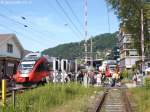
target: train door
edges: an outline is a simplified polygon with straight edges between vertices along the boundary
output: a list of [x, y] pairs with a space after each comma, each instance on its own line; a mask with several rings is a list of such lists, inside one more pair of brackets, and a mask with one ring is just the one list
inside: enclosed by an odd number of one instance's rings
[[53, 61], [53, 82], [59, 82], [60, 78], [61, 80], [60, 71], [60, 60], [56, 58], [54, 58]]
[[35, 81], [41, 81], [45, 78], [46, 78], [47, 75], [48, 77], [48, 63], [45, 61], [44, 61], [40, 63], [37, 67], [35, 71], [35, 73], [33, 73], [33, 77], [35, 77]]
[[60, 67], [60, 61], [58, 59], [54, 59], [53, 62], [53, 70], [55, 71], [59, 71]]
[[61, 62], [61, 69], [63, 73], [64, 71], [67, 72], [68, 70], [68, 60], [64, 59], [62, 59]]
[[64, 59], [61, 60], [61, 65], [62, 77], [62, 82], [64, 82], [66, 77], [67, 77], [68, 71], [68, 60]]

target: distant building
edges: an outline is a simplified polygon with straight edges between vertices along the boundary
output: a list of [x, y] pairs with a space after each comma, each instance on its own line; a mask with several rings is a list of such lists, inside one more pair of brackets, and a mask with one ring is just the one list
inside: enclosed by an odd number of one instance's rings
[[118, 40], [120, 52], [120, 58], [119, 65], [122, 71], [123, 68], [128, 69], [128, 70], [132, 68], [132, 67], [136, 62], [137, 61], [141, 58], [140, 57], [137, 51], [138, 50], [134, 48], [133, 39], [132, 41], [131, 34], [128, 34], [120, 30], [119, 34], [118, 35]]
[[21, 44], [17, 38], [15, 34], [0, 34], [0, 80], [1, 82], [1, 78], [7, 76], [13, 75], [15, 72], [17, 68], [17, 66], [19, 62], [19, 61], [22, 57], [24, 50]]
[[22, 58], [26, 56], [27, 54], [32, 53], [34, 52], [28, 50], [24, 50], [23, 53]]

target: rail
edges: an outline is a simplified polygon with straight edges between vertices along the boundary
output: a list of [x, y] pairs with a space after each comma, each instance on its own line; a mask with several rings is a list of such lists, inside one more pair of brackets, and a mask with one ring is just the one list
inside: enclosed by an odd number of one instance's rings
[[[116, 96], [113, 94], [116, 92], [113, 93], [114, 90], [115, 92], [115, 88], [109, 88], [109, 90], [105, 91], [103, 94], [98, 106], [96, 110], [96, 112], [101, 112], [106, 111], [104, 112], [109, 112], [109, 109], [115, 109], [113, 110], [117, 109], [115, 110], [120, 109], [122, 112], [122, 110], [126, 112], [133, 112], [131, 105], [125, 90], [122, 88], [118, 88], [120, 89], [116, 88], [117, 97], [118, 97], [117, 99], [116, 97], [114, 101], [114, 96], [115, 98]], [[120, 93], [118, 92], [117, 94], [117, 91], [120, 91]], [[112, 96], [113, 98], [111, 98]]]
[[134, 112], [132, 111], [131, 102], [130, 104], [129, 99], [125, 90], [123, 92], [123, 98], [125, 105], [126, 112]]
[[103, 94], [99, 104], [97, 108], [96, 107], [96, 112], [99, 112], [100, 111], [103, 104], [105, 100], [107, 93], [108, 95], [108, 90], [106, 90]]
[[[13, 91], [15, 91], [17, 94], [22, 93], [23, 93], [24, 90], [29, 89], [33, 89], [31, 88], [27, 88], [23, 87], [25, 88], [22, 87], [20, 88], [11, 88], [7, 89], [6, 93], [6, 97], [9, 97], [13, 95]], [[2, 98], [2, 91], [0, 91], [0, 101]]]

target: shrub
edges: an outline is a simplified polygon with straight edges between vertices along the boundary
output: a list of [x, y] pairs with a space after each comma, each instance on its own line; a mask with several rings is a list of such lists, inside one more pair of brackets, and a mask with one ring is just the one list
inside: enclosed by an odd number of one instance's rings
[[150, 77], [146, 78], [145, 77], [144, 84], [144, 85], [146, 89], [150, 89]]
[[128, 71], [124, 69], [121, 73], [121, 74], [123, 78], [127, 78], [128, 76]]
[[[69, 101], [70, 100], [74, 100], [75, 98], [80, 96], [81, 97], [90, 93], [96, 89], [94, 88], [87, 88], [81, 85], [73, 83], [69, 84], [50, 84], [40, 87], [37, 88], [32, 90], [26, 91], [22, 94], [18, 94], [16, 97], [16, 107], [15, 112], [45, 112], [51, 108], [57, 106], [59, 106]], [[14, 112], [13, 107], [12, 100], [10, 100], [8, 104], [9, 104], [6, 109], [6, 112]]]

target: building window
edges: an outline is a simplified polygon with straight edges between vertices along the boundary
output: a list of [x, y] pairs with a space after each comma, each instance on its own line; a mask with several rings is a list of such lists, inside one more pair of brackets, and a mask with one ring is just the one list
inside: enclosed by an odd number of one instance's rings
[[13, 45], [11, 44], [7, 44], [7, 52], [9, 53], [13, 53]]
[[150, 63], [148, 63], [148, 67], [150, 67]]

